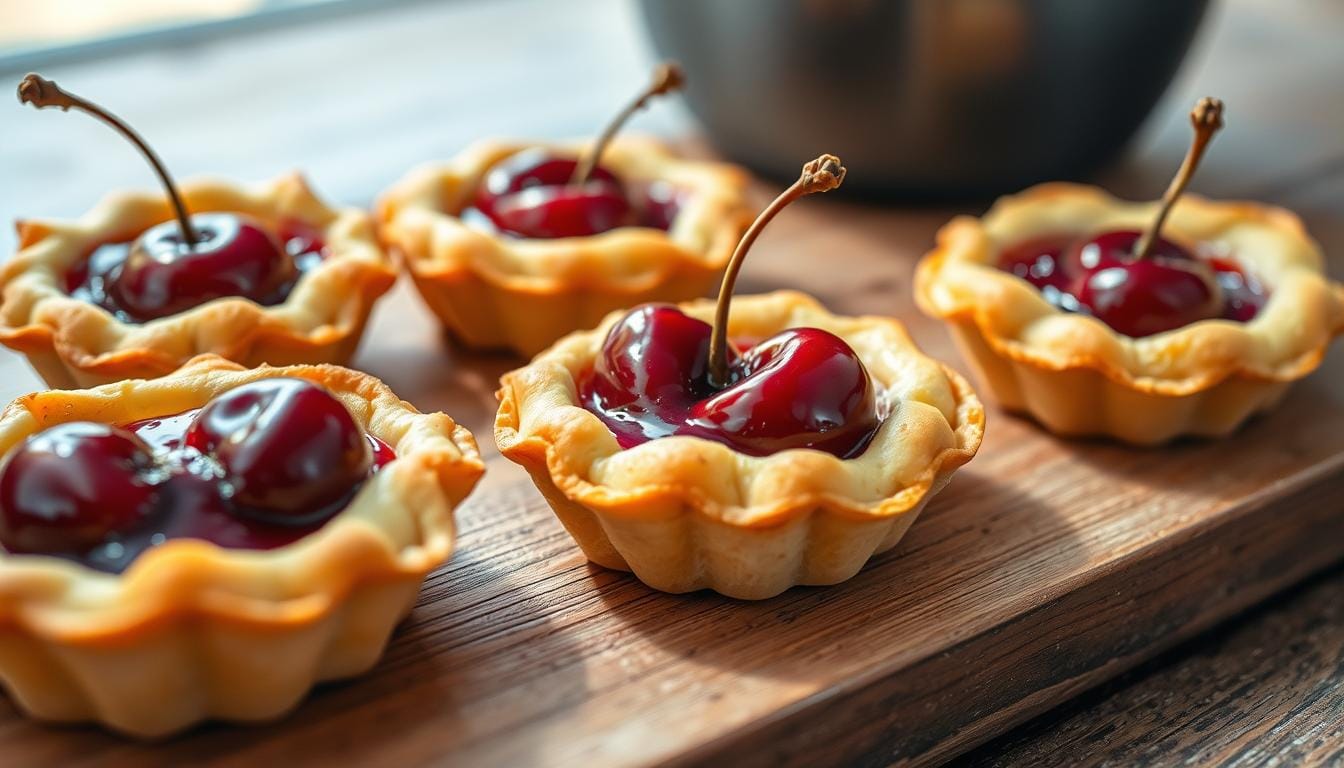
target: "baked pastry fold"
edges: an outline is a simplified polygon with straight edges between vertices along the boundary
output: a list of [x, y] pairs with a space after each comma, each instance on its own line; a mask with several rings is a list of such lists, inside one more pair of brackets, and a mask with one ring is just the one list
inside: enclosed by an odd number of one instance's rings
[[37, 431], [62, 421], [87, 420], [121, 424], [198, 408], [217, 395], [247, 382], [275, 376], [303, 377], [324, 385], [349, 408], [358, 425], [396, 450], [396, 458], [367, 480], [346, 508], [315, 532], [291, 544], [272, 550], [225, 549], [200, 540], [172, 539], [139, 555], [123, 574], [107, 574], [53, 556], [0, 554], [0, 681], [20, 707], [41, 720], [94, 721], [138, 737], [162, 737], [207, 718], [248, 721], [276, 718], [293, 708], [316, 682], [359, 675], [378, 661], [393, 627], [410, 612], [426, 574], [449, 557], [454, 541], [453, 509], [475, 485], [484, 469], [472, 435], [444, 414], [419, 414], [371, 375], [331, 366], [244, 369], [219, 357], [203, 356], [167, 377], [146, 381], [126, 381], [88, 390], [43, 392], [18, 398], [0, 416], [0, 452], [6, 452]]
[[[494, 435], [502, 454], [524, 467], [589, 559], [605, 567], [630, 571], [655, 589], [677, 593], [707, 588], [740, 599], [766, 599], [792, 586], [836, 584], [853, 576], [873, 554], [893, 548], [929, 500], [979, 448], [985, 419], [981, 404], [960, 375], [919, 353], [898, 321], [877, 317], [838, 318], [799, 292], [735, 297], [728, 331], [733, 338], [762, 339], [791, 326], [819, 327], [837, 334], [854, 348], [879, 388], [884, 421], [864, 454], [846, 461], [820, 451], [795, 448], [760, 458], [742, 454], [723, 444], [694, 437], [664, 437], [622, 451], [610, 430], [577, 400], [576, 383], [591, 366], [610, 328], [623, 313], [613, 313], [597, 329], [571, 334], [524, 367], [503, 377]], [[715, 308], [708, 300], [680, 305], [689, 315], [709, 321]]]
[[483, 177], [499, 162], [521, 150], [541, 146], [559, 155], [578, 155], [585, 145], [508, 141], [481, 141], [448, 162], [423, 166], [402, 179], [382, 196], [376, 210], [382, 240], [404, 262], [425, 301], [455, 336], [473, 348], [508, 348], [529, 357], [568, 332], [593, 326], [610, 311], [649, 301], [680, 301], [704, 295], [715, 283], [754, 214], [747, 198], [748, 175], [734, 165], [678, 159], [659, 141], [639, 137], [618, 137], [606, 148], [601, 161], [629, 187], [657, 182], [679, 189], [680, 205], [668, 231], [630, 225], [587, 237], [524, 239], [476, 228], [457, 218], [471, 203]]
[[1284, 209], [1250, 202], [1215, 202], [1187, 194], [1176, 204], [1164, 229], [1164, 236], [1237, 263], [1259, 279], [1271, 293], [1266, 304], [1251, 321], [1207, 320], [1143, 338], [1125, 337], [1089, 315], [1058, 310], [1032, 285], [995, 265], [1003, 249], [1037, 236], [1091, 233], [1115, 229], [1142, 229], [1153, 219], [1157, 203], [1126, 203], [1090, 186], [1052, 182], [999, 200], [983, 218], [959, 217], [939, 230], [936, 247], [917, 266], [914, 297], [923, 311], [948, 323], [959, 346], [983, 383], [1006, 410], [1028, 413], [1054, 433], [1072, 436], [1101, 435], [1147, 446], [1179, 437], [1228, 435], [1252, 415], [1276, 404], [1290, 383], [1317, 368], [1332, 338], [1344, 328], [1344, 288], [1324, 276], [1324, 257], [1297, 217]]
[[354, 354], [374, 302], [394, 284], [398, 272], [377, 243], [369, 214], [353, 209], [334, 209], [319, 200], [299, 174], [291, 174], [267, 183], [246, 187], [220, 180], [193, 180], [180, 186], [187, 208], [194, 212], [226, 211], [245, 214], [273, 227], [284, 221], [314, 229], [329, 250], [322, 263], [301, 276], [284, 302], [265, 307], [242, 297], [220, 298], [168, 317], [137, 324], [124, 322], [100, 306], [69, 296], [65, 289], [67, 272], [102, 244], [129, 241], [150, 227], [172, 218], [172, 209], [165, 197], [139, 192], [112, 193], [80, 219], [69, 222], [26, 220], [18, 222], [19, 252], [0, 271], [0, 342], [22, 353], [50, 386], [65, 388], [94, 386], [124, 379], [149, 378], [170, 373], [198, 354], [217, 354], [246, 366], [344, 363]]

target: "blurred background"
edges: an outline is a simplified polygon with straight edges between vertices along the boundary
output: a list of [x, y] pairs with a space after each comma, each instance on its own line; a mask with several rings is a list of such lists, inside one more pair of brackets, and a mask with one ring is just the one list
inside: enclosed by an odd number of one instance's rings
[[[689, 71], [691, 86], [684, 100], [660, 105], [638, 118], [633, 130], [673, 135], [698, 152], [708, 144], [770, 176], [794, 173], [799, 160], [823, 150], [840, 153], [852, 170], [847, 192], [914, 202], [974, 203], [1043, 179], [1093, 177], [1125, 158], [1122, 170], [1103, 177], [1122, 193], [1156, 197], [1185, 145], [1184, 105], [1207, 91], [1229, 101], [1229, 126], [1200, 181], [1222, 177], [1229, 193], [1257, 191], [1248, 163], [1273, 164], [1283, 136], [1266, 116], [1313, 109], [1311, 88], [1290, 86], [1302, 71], [1339, 72], [1341, 57], [1334, 39], [1342, 6], [1317, 0], [1152, 0], [1118, 3], [1059, 0], [574, 0], [558, 4], [526, 0], [117, 0], [0, 0], [0, 79], [37, 69], [120, 113], [145, 133], [180, 177], [209, 172], [254, 179], [302, 166], [325, 192], [349, 203], [364, 203], [414, 163], [446, 156], [485, 135], [580, 136], [590, 134], [646, 79], [649, 64], [659, 57], [678, 57]], [[0, 174], [11, 180], [0, 193], [0, 217], [77, 215], [111, 185], [150, 185], [141, 160], [95, 121], [41, 115], [13, 104], [0, 107]], [[1264, 54], [1284, 25], [1292, 28], [1295, 62]], [[1284, 156], [1299, 164], [1313, 156], [1299, 147]], [[1319, 116], [1344, 130], [1337, 112]]]
[[[1175, 73], [1205, 13], [1206, 0], [1124, 3], [1080, 3], [1069, 0], [955, 0], [951, 2], [879, 2], [868, 0], [640, 0], [635, 24], [606, 19], [570, 33], [547, 24], [556, 41], [596, 46], [632, 36], [630, 27], [642, 26], [658, 55], [682, 61], [694, 85], [687, 101], [721, 149], [759, 169], [788, 176], [798, 160], [826, 144], [862, 170], [850, 184], [870, 191], [950, 197], [1007, 191], [1043, 179], [1083, 175], [1110, 159], [1140, 124]], [[303, 24], [340, 12], [395, 13], [388, 5], [358, 0], [210, 0], [188, 3], [165, 0], [125, 0], [108, 3], [58, 0], [17, 5], [0, 35], [7, 63], [33, 65], [191, 41], [288, 24]], [[495, 59], [528, 24], [512, 18], [506, 24], [481, 28], [482, 38], [500, 44]], [[592, 5], [539, 15], [577, 17], [614, 10]], [[461, 19], [463, 23], [488, 25], [491, 19]], [[450, 35], [442, 45], [458, 48]]]

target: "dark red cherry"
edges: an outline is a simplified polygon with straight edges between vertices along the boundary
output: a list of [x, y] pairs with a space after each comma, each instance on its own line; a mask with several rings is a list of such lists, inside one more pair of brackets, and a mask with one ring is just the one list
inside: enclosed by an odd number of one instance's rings
[[81, 554], [118, 533], [134, 529], [152, 510], [156, 492], [152, 453], [138, 437], [124, 430], [99, 423], [72, 422], [52, 427], [35, 435], [9, 455], [0, 474], [0, 544], [13, 553]]
[[880, 425], [876, 393], [863, 363], [845, 341], [816, 327], [787, 329], [741, 353], [732, 346], [726, 335], [733, 286], [746, 253], [772, 218], [797, 198], [839, 187], [846, 173], [839, 159], [827, 153], [804, 165], [798, 181], [782, 192], [759, 216], [740, 241], [726, 269], [712, 326], [667, 305], [642, 305], [630, 311], [611, 328], [592, 367], [580, 385], [582, 402], [610, 428], [623, 448], [629, 448], [652, 439], [674, 435], [712, 439], [749, 455], [762, 456], [789, 449], [811, 448], [846, 458], [863, 453]]
[[646, 304], [630, 310], [609, 332], [594, 367], [593, 387], [607, 405], [623, 407], [641, 401], [654, 404], [666, 401], [685, 402], [688, 394], [695, 400], [713, 393], [707, 378], [711, 325], [693, 318], [672, 305]]
[[108, 292], [118, 306], [133, 317], [144, 320], [168, 316], [218, 298], [238, 296], [265, 303], [297, 275], [294, 260], [263, 225], [249, 218], [229, 213], [208, 213], [190, 216], [198, 240], [192, 244], [185, 243], [178, 221], [169, 220], [145, 231], [134, 243], [126, 260], [111, 277]]
[[579, 162], [575, 158], [555, 156], [541, 147], [520, 151], [495, 165], [485, 177], [473, 204], [502, 231], [526, 238], [550, 238], [590, 236], [632, 223], [632, 207], [620, 182], [608, 169], [596, 167], [589, 180], [579, 186], [569, 184]]
[[202, 409], [186, 432], [185, 445], [216, 458], [224, 470], [224, 480], [229, 486], [228, 501], [241, 512], [272, 522], [298, 524], [326, 517], [342, 505], [368, 474], [372, 465], [371, 445], [344, 405], [321, 386], [302, 379], [277, 378], [261, 380], [233, 389], [211, 401]]
[[584, 402], [612, 429], [623, 447], [632, 447], [648, 440], [671, 435], [697, 436], [723, 443], [743, 453], [759, 456], [793, 448], [812, 448], [848, 458], [864, 451], [880, 423], [874, 389], [865, 367], [848, 345], [833, 334], [814, 328], [787, 329], [741, 354], [730, 353], [730, 385], [719, 389], [709, 382], [708, 366], [711, 326], [668, 305], [645, 305], [632, 310], [611, 330], [583, 388]]
[[689, 423], [710, 428], [730, 436], [734, 444], [744, 452], [763, 455], [791, 448], [813, 448], [845, 457], [862, 452], [879, 425], [875, 393], [868, 372], [852, 349], [841, 338], [818, 328], [796, 328], [783, 331], [746, 351], [730, 369], [735, 384], [692, 406]]
[[1221, 317], [1223, 307], [1222, 295], [1211, 268], [1180, 246], [1161, 238], [1156, 241], [1147, 258], [1139, 259], [1133, 256], [1142, 233], [1127, 230], [1107, 232], [1076, 244], [1066, 257], [1070, 271], [1077, 275], [1073, 294], [1081, 305], [1117, 332], [1137, 338], [1172, 330], [1198, 321]]

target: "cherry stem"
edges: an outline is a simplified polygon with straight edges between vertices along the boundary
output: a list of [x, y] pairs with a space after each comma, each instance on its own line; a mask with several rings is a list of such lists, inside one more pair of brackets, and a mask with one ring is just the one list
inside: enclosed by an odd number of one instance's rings
[[721, 389], [730, 385], [728, 374], [728, 323], [730, 304], [736, 280], [746, 255], [762, 231], [778, 213], [794, 201], [809, 194], [829, 191], [840, 186], [847, 172], [838, 157], [828, 154], [824, 154], [803, 166], [799, 179], [786, 189], [761, 212], [740, 240], [726, 268], [718, 296], [711, 337], [708, 375], [710, 386]]
[[1194, 134], [1191, 144], [1182, 164], [1164, 194], [1156, 217], [1137, 243], [1135, 249], [1135, 259], [1146, 259], [1159, 239], [1162, 228], [1176, 202], [1182, 194], [1196, 171], [1207, 147], [1216, 133], [1223, 127], [1223, 103], [1216, 98], [1204, 97], [1198, 101], [1190, 114]]
[[647, 106], [648, 102], [655, 97], [678, 91], [685, 86], [685, 75], [677, 63], [668, 61], [660, 64], [655, 68], [653, 80], [640, 94], [609, 122], [597, 140], [577, 165], [570, 181], [570, 185], [580, 185], [587, 182], [607, 147], [620, 129], [635, 113]]
[[21, 103], [31, 104], [38, 108], [57, 107], [64, 111], [74, 108], [85, 112], [107, 123], [138, 148], [151, 165], [165, 188], [175, 213], [185, 244], [189, 247], [197, 243], [199, 239], [177, 188], [165, 167], [157, 155], [138, 133], [122, 120], [98, 105], [62, 89], [55, 82], [31, 72], [23, 78], [18, 87], [18, 97]]

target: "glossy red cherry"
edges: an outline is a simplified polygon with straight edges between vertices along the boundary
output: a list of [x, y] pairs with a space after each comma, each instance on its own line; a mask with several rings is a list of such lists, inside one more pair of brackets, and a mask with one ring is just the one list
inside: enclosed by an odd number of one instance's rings
[[1066, 259], [1077, 278], [1072, 292], [1082, 306], [1117, 332], [1137, 338], [1173, 330], [1198, 321], [1222, 317], [1223, 311], [1222, 294], [1212, 269], [1183, 248], [1159, 237], [1146, 258], [1135, 258], [1135, 248], [1142, 234], [1136, 231], [1111, 231], [1081, 242], [1072, 248]]
[[185, 242], [177, 221], [166, 221], [144, 232], [135, 242], [122, 266], [110, 276], [107, 292], [120, 308], [136, 319], [147, 320], [169, 316], [218, 298], [238, 296], [266, 304], [296, 278], [297, 272], [293, 258], [263, 225], [247, 217], [229, 213], [194, 214], [191, 219], [198, 240], [191, 244]]
[[263, 303], [273, 303], [298, 274], [295, 259], [271, 232], [247, 217], [231, 213], [191, 214], [166, 168], [147, 142], [118, 116], [34, 73], [24, 77], [18, 89], [19, 100], [39, 108], [78, 109], [104, 122], [136, 147], [160, 179], [175, 219], [155, 226], [140, 235], [123, 261], [104, 274], [86, 264], [66, 276], [71, 288], [85, 288], [88, 298], [135, 321], [158, 319], [224, 296], [242, 296]]
[[684, 77], [679, 67], [669, 62], [656, 67], [652, 82], [606, 126], [584, 158], [557, 156], [542, 148], [524, 150], [496, 164], [484, 178], [470, 208], [462, 213], [465, 219], [472, 219], [478, 211], [500, 231], [520, 237], [540, 239], [593, 236], [619, 227], [635, 225], [667, 227], [675, 208], [654, 199], [643, 205], [634, 204], [622, 182], [599, 162], [604, 151], [625, 121], [655, 97], [682, 88]]
[[302, 379], [276, 378], [262, 380], [233, 389], [205, 405], [186, 433], [185, 444], [218, 460], [229, 488], [227, 499], [239, 511], [268, 521], [297, 524], [326, 516], [349, 498], [373, 466], [370, 443], [343, 404], [321, 386]]
[[863, 452], [880, 425], [875, 388], [861, 360], [841, 338], [817, 328], [789, 328], [741, 353], [727, 342], [725, 332], [733, 285], [747, 251], [768, 222], [783, 208], [803, 195], [834, 189], [846, 175], [837, 157], [824, 155], [804, 166], [800, 178], [765, 209], [744, 235], [726, 269], [713, 326], [666, 305], [643, 305], [629, 312], [613, 326], [580, 389], [583, 401], [612, 431], [625, 449], [652, 439], [674, 435], [693, 436], [718, 441], [746, 454], [760, 456], [794, 448], [811, 448], [847, 458]]
[[72, 422], [52, 427], [35, 435], [9, 455], [0, 474], [0, 543], [7, 551], [21, 553], [82, 554], [111, 537], [135, 528], [152, 512], [156, 492], [152, 453], [138, 437], [124, 430], [106, 425], [86, 422]]
[[550, 238], [590, 236], [634, 223], [631, 205], [619, 180], [607, 168], [595, 167], [588, 181], [581, 184], [570, 184], [578, 164], [575, 158], [556, 156], [539, 147], [516, 153], [493, 167], [483, 181], [473, 205], [502, 231], [525, 238]]
[[848, 458], [864, 451], [880, 423], [874, 389], [866, 369], [851, 348], [835, 335], [816, 328], [788, 329], [739, 354], [734, 350], [729, 369], [731, 385], [716, 388], [707, 377], [712, 326], [667, 305], [644, 305], [633, 310], [613, 327], [582, 389], [585, 402], [613, 430], [623, 448], [668, 435], [696, 436], [721, 442], [741, 452], [759, 456], [793, 448], [812, 448]]

